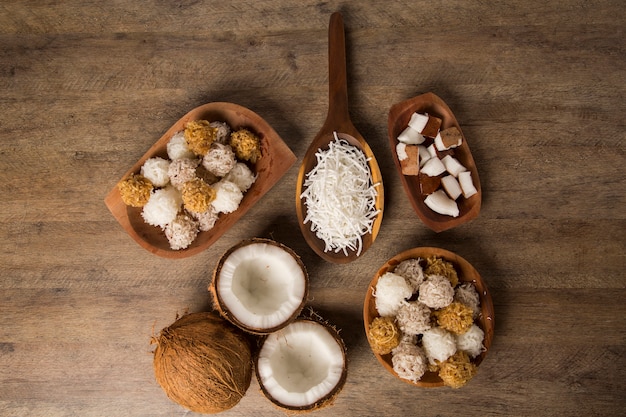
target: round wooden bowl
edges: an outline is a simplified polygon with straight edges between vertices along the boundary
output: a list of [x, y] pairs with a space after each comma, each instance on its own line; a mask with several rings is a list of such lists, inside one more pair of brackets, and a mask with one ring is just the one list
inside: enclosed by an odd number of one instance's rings
[[195, 120], [219, 121], [228, 123], [233, 130], [246, 128], [257, 134], [261, 141], [261, 156], [252, 168], [257, 177], [256, 181], [244, 195], [238, 209], [228, 214], [221, 213], [212, 230], [200, 232], [195, 240], [188, 248], [181, 250], [172, 250], [163, 231], [159, 228], [145, 223], [141, 215], [141, 208], [128, 207], [123, 202], [116, 184], [105, 198], [105, 204], [126, 232], [141, 246], [156, 255], [168, 258], [185, 258], [196, 254], [208, 248], [259, 200], [263, 195], [269, 191], [296, 161], [296, 157], [270, 125], [262, 118], [251, 110], [233, 103], [221, 102], [213, 102], [195, 108], [178, 120], [122, 177], [120, 181], [132, 173], [138, 173], [141, 167], [148, 158], [159, 156], [167, 159], [167, 143], [176, 132], [183, 130], [187, 122]]
[[[426, 258], [432, 256], [436, 256], [452, 263], [458, 274], [459, 282], [470, 282], [474, 284], [480, 298], [481, 313], [475, 322], [484, 332], [484, 343], [485, 350], [478, 356], [471, 361], [478, 366], [484, 359], [491, 345], [494, 334], [495, 320], [492, 299], [486, 285], [474, 267], [464, 259], [452, 252], [443, 249], [431, 247], [418, 247], [403, 252], [390, 259], [379, 269], [370, 283], [365, 298], [363, 312], [364, 324], [366, 335], [368, 335], [371, 322], [378, 316], [373, 293], [378, 281], [379, 277], [388, 272], [392, 272], [398, 264], [407, 259]], [[421, 387], [440, 387], [444, 385], [437, 373], [427, 371], [419, 381], [415, 382], [400, 378], [393, 369], [391, 354], [384, 355], [374, 354], [386, 370], [404, 382]]]
[[[426, 93], [393, 105], [389, 111], [388, 120], [388, 135], [395, 164], [407, 195], [415, 211], [424, 224], [434, 231], [439, 232], [453, 228], [465, 223], [477, 217], [481, 209], [482, 191], [477, 169], [467, 141], [463, 134], [460, 126], [451, 110], [443, 100], [433, 93]], [[462, 196], [457, 199], [459, 210], [459, 216], [453, 217], [437, 213], [430, 209], [424, 202], [426, 195], [422, 194], [419, 178], [417, 175], [403, 175], [401, 165], [396, 153], [397, 137], [407, 126], [413, 112], [432, 114], [442, 120], [441, 130], [454, 126], [461, 132], [462, 144], [450, 152], [471, 174], [477, 193], [466, 199]]]

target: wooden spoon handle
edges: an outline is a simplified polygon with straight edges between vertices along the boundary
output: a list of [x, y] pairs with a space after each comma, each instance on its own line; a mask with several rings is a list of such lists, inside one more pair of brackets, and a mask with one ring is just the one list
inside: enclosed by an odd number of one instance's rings
[[329, 106], [327, 118], [327, 123], [334, 121], [349, 121], [347, 83], [345, 36], [343, 20], [341, 13], [336, 12], [331, 15], [329, 26], [329, 49], [328, 53], [329, 67]]

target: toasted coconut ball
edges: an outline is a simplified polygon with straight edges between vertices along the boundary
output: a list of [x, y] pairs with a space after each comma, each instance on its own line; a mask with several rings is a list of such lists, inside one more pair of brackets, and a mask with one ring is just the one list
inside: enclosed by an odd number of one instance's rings
[[214, 142], [202, 160], [202, 164], [205, 169], [218, 177], [224, 177], [237, 163], [233, 149], [229, 146], [220, 143]]
[[252, 185], [256, 181], [256, 177], [250, 169], [245, 163], [238, 162], [228, 174], [223, 178], [226, 180], [235, 183], [239, 188], [242, 192], [246, 192]]
[[414, 344], [402, 341], [393, 351], [392, 360], [393, 369], [399, 377], [414, 382], [416, 382], [420, 380], [428, 368], [428, 362], [424, 351], [419, 347]]
[[443, 276], [439, 275], [432, 275], [420, 285], [418, 300], [433, 309], [440, 309], [448, 305], [452, 302], [454, 295], [454, 290], [451, 285], [449, 280]]
[[136, 175], [132, 174], [127, 178], [117, 184], [123, 202], [127, 205], [134, 207], [143, 207], [148, 201], [151, 195], [153, 188], [153, 184], [146, 178], [141, 175]]
[[195, 157], [195, 154], [190, 150], [188, 146], [184, 135], [184, 131], [179, 131], [174, 134], [170, 139], [167, 145], [167, 153], [170, 160], [174, 161], [178, 159], [190, 159]]
[[419, 285], [423, 282], [425, 278], [423, 270], [420, 264], [420, 259], [407, 259], [398, 264], [393, 272], [404, 277], [412, 288], [414, 292], [417, 292], [419, 288]]
[[418, 301], [411, 301], [413, 302], [404, 303], [397, 312], [396, 319], [398, 326], [403, 333], [409, 335], [418, 335], [431, 328], [430, 321], [430, 315], [431, 311], [429, 307]]
[[231, 134], [230, 143], [234, 150], [238, 159], [246, 161], [249, 161], [254, 164], [261, 156], [260, 140], [257, 135], [246, 129], [241, 129]]
[[169, 186], [164, 188], [155, 190], [152, 194], [147, 204], [143, 207], [142, 216], [147, 223], [154, 226], [164, 227], [169, 223], [175, 219], [182, 204], [182, 199], [179, 191], [171, 186]]
[[484, 348], [483, 344], [484, 336], [484, 331], [480, 327], [475, 324], [473, 324], [468, 331], [460, 335], [456, 335], [457, 349], [464, 351], [473, 358], [477, 357], [482, 352]]
[[154, 157], [146, 160], [141, 168], [141, 174], [146, 178], [156, 187], [163, 187], [169, 183], [169, 179], [168, 172], [170, 162], [163, 158], [158, 157]]
[[455, 334], [463, 334], [469, 330], [473, 323], [473, 313], [471, 308], [459, 302], [452, 302], [447, 306], [434, 312], [439, 326]]
[[230, 139], [231, 129], [227, 123], [218, 121], [210, 122], [210, 126], [216, 129], [216, 133], [215, 142], [223, 144], [228, 144]]
[[198, 234], [198, 226], [196, 222], [186, 214], [179, 214], [174, 220], [165, 227], [164, 231], [170, 245], [171, 249], [176, 250], [185, 249], [194, 241]]
[[192, 212], [190, 210], [189, 214], [197, 221], [200, 231], [207, 231], [213, 228], [219, 216], [211, 204], [208, 209], [204, 212], [200, 213]]
[[185, 128], [184, 135], [188, 148], [196, 155], [204, 156], [209, 150], [216, 137], [217, 128], [211, 127], [209, 122], [205, 120], [189, 121]]
[[216, 196], [212, 203], [213, 209], [218, 213], [230, 213], [238, 209], [240, 203], [243, 198], [243, 194], [237, 185], [229, 181], [222, 180], [213, 185], [216, 192]]
[[454, 388], [459, 388], [463, 386], [477, 374], [477, 366], [471, 362], [467, 354], [463, 351], [459, 351], [444, 362], [439, 365], [439, 376], [443, 381], [444, 385]]
[[370, 325], [368, 337], [373, 352], [382, 355], [390, 353], [400, 342], [401, 334], [392, 317], [376, 317]]
[[168, 173], [171, 184], [178, 189], [182, 190], [184, 184], [196, 178], [196, 169], [200, 162], [200, 159], [179, 158], [171, 162], [169, 166]]
[[374, 293], [376, 305], [378, 313], [382, 316], [395, 316], [405, 300], [411, 297], [413, 293], [411, 288], [403, 277], [392, 272], [388, 272], [379, 277]]
[[453, 264], [438, 257], [433, 256], [426, 259], [427, 264], [424, 273], [427, 275], [440, 275], [446, 277], [450, 282], [453, 288], [457, 286], [459, 281], [458, 276]]
[[462, 303], [467, 306], [471, 308], [473, 312], [473, 319], [477, 318], [480, 312], [480, 302], [479, 295], [475, 287], [472, 283], [466, 282], [456, 287], [455, 291], [454, 300]]
[[424, 332], [422, 339], [422, 345], [425, 353], [430, 363], [435, 365], [437, 362], [443, 362], [456, 352], [456, 339], [452, 334], [444, 329], [438, 327], [434, 327]]
[[197, 178], [185, 183], [182, 190], [182, 197], [185, 207], [188, 211], [201, 213], [206, 211], [209, 209], [209, 205], [216, 199], [216, 191], [202, 180]]

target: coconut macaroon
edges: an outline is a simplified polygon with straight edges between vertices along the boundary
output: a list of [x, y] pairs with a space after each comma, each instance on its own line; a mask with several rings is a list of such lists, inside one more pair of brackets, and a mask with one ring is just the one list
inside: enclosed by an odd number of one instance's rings
[[452, 263], [445, 260], [439, 257], [433, 256], [426, 259], [426, 266], [423, 272], [427, 275], [440, 275], [445, 277], [449, 280], [452, 287], [456, 287], [459, 282], [458, 275]]
[[246, 164], [241, 162], [237, 162], [236, 164], [228, 173], [224, 178], [226, 180], [235, 183], [239, 188], [242, 192], [246, 192], [252, 185], [256, 180], [257, 177], [250, 169]]
[[483, 344], [484, 338], [484, 331], [480, 327], [475, 324], [473, 324], [468, 331], [462, 334], [456, 335], [457, 350], [461, 350], [466, 352], [470, 356], [473, 358], [477, 357], [482, 352], [484, 348]]
[[146, 178], [141, 175], [137, 175], [131, 174], [129, 177], [121, 181], [117, 185], [122, 201], [127, 205], [134, 207], [142, 207], [149, 201], [153, 188], [153, 184]]
[[277, 406], [289, 412], [300, 412], [320, 409], [331, 404], [344, 386], [347, 374], [346, 348], [337, 331], [331, 326], [321, 321], [304, 318], [297, 320], [283, 328], [267, 336], [262, 343], [256, 364], [257, 379], [264, 395]]
[[437, 319], [437, 323], [440, 327], [457, 335], [467, 332], [473, 324], [473, 312], [471, 308], [459, 302], [453, 302], [445, 307], [433, 313]]
[[180, 192], [171, 186], [169, 186], [164, 188], [158, 189], [153, 192], [149, 200], [143, 208], [142, 212], [142, 216], [148, 224], [162, 228], [175, 219], [182, 204], [182, 198]]
[[231, 133], [230, 144], [234, 150], [238, 159], [251, 162], [253, 165], [261, 156], [261, 149], [259, 137], [248, 129], [241, 129]]
[[223, 177], [235, 166], [237, 162], [235, 157], [235, 153], [231, 147], [227, 145], [215, 142], [211, 144], [211, 145], [208, 151], [202, 160], [203, 167], [218, 177]]
[[201, 213], [193, 212], [189, 212], [196, 221], [198, 223], [198, 227], [200, 231], [206, 231], [211, 230], [214, 226], [219, 217], [219, 215], [210, 204], [209, 207], [206, 211]]
[[184, 136], [188, 147], [195, 155], [204, 156], [209, 150], [211, 145], [215, 140], [217, 132], [216, 128], [210, 126], [210, 122], [206, 120], [195, 120], [187, 123], [187, 124], [184, 130]]
[[158, 157], [154, 157], [146, 160], [142, 166], [140, 170], [141, 175], [148, 179], [155, 187], [162, 187], [166, 186], [169, 182], [168, 170], [170, 162], [163, 158]]
[[207, 211], [211, 203], [216, 197], [216, 191], [202, 180], [197, 178], [185, 183], [182, 190], [182, 198], [185, 207], [188, 211], [200, 213]]
[[229, 140], [230, 140], [231, 128], [227, 123], [219, 121], [214, 121], [210, 123], [210, 127], [214, 128], [216, 129], [215, 142], [223, 144], [228, 144]]
[[373, 352], [379, 354], [384, 355], [390, 353], [400, 343], [401, 337], [401, 333], [391, 317], [376, 317], [370, 325], [368, 333], [368, 339]]
[[195, 154], [190, 150], [188, 146], [184, 135], [184, 131], [180, 130], [182, 131], [177, 132], [171, 137], [166, 146], [168, 156], [171, 161], [174, 161], [178, 159], [190, 159], [195, 157]]
[[402, 304], [396, 315], [396, 319], [398, 326], [402, 332], [407, 335], [418, 335], [431, 328], [430, 320], [431, 311], [429, 307], [418, 301], [413, 301]]
[[214, 210], [218, 213], [230, 213], [238, 209], [240, 203], [243, 198], [243, 194], [236, 184], [223, 179], [212, 186], [216, 193], [216, 197], [211, 203]]
[[434, 365], [438, 362], [443, 362], [456, 352], [456, 340], [453, 334], [439, 327], [435, 327], [428, 330], [423, 333], [422, 344], [424, 351], [429, 361], [429, 363]]
[[196, 222], [186, 214], [179, 214], [174, 220], [165, 226], [164, 231], [172, 250], [178, 250], [187, 248], [196, 239], [198, 232], [198, 226]]
[[399, 377], [414, 382], [419, 381], [428, 368], [428, 362], [424, 351], [416, 345], [405, 341], [403, 341], [393, 350], [392, 363], [393, 369]]
[[196, 169], [200, 163], [200, 159], [180, 158], [172, 161], [169, 166], [168, 173], [171, 183], [176, 189], [182, 190], [184, 184], [196, 178]]
[[477, 371], [476, 365], [471, 362], [467, 354], [463, 351], [458, 351], [444, 362], [439, 365], [439, 376], [443, 381], [445, 385], [454, 388], [459, 388], [465, 385], [468, 381], [474, 377]]
[[480, 313], [480, 301], [478, 292], [476, 290], [475, 286], [468, 282], [460, 285], [455, 288], [454, 300], [462, 303], [472, 309], [474, 320], [478, 317]]
[[431, 275], [419, 286], [419, 291], [418, 300], [429, 307], [435, 309], [440, 309], [450, 304], [453, 300], [454, 294], [454, 290], [451, 285], [449, 280], [443, 276], [439, 275]]
[[411, 288], [404, 277], [391, 272], [387, 272], [378, 279], [374, 293], [376, 304], [376, 308], [380, 316], [395, 316], [399, 309], [406, 299], [410, 298], [413, 292]]
[[266, 334], [284, 327], [296, 317], [303, 308], [308, 292], [308, 276], [306, 269], [299, 256], [291, 249], [277, 242], [267, 239], [252, 239], [243, 241], [229, 249], [220, 259], [213, 273], [213, 279], [209, 288], [213, 299], [214, 307], [229, 321], [248, 332], [256, 334]]
[[403, 261], [395, 267], [393, 272], [404, 277], [407, 280], [414, 292], [417, 292], [421, 283], [424, 281], [425, 277], [423, 269], [420, 263], [421, 259], [408, 259]]

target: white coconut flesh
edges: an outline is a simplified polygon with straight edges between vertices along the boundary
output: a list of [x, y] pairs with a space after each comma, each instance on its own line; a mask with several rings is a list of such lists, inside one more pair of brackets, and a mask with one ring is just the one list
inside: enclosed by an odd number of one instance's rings
[[234, 250], [223, 263], [217, 283], [217, 291], [223, 305], [235, 319], [245, 326], [256, 329], [268, 329], [281, 325], [291, 318], [302, 304], [306, 289], [306, 283], [305, 272], [294, 256], [278, 246], [265, 243], [253, 243]]
[[257, 363], [257, 371], [260, 383], [271, 398], [280, 405], [294, 408], [311, 406], [332, 393], [341, 381], [345, 368], [345, 360], [343, 348], [334, 336], [330, 334], [325, 326], [316, 322], [305, 320], [301, 320], [292, 323], [277, 332], [270, 334], [266, 339], [260, 351]]

